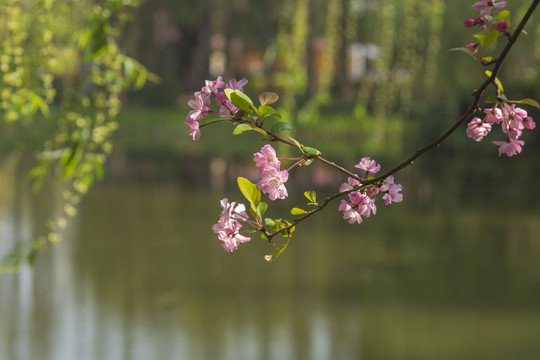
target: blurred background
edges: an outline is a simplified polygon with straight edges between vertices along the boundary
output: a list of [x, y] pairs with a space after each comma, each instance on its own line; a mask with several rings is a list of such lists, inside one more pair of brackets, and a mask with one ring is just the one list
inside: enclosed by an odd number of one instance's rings
[[[186, 102], [208, 81], [220, 76], [249, 79], [245, 90], [253, 99], [262, 91], [275, 91], [281, 96], [275, 107], [297, 128], [296, 139], [320, 149], [325, 157], [350, 168], [364, 156], [372, 156], [387, 171], [448, 128], [470, 104], [472, 91], [485, 80], [484, 68], [465, 54], [448, 50], [473, 42], [473, 30], [464, 28], [464, 19], [477, 16], [469, 1], [415, 0], [276, 0], [272, 1], [102, 0], [6, 0], [0, 7], [0, 98], [0, 252], [6, 273], [0, 275], [0, 359], [416, 359], [536, 359], [540, 357], [540, 193], [538, 186], [540, 143], [537, 131], [525, 132], [523, 152], [514, 158], [498, 157], [493, 140], [504, 140], [498, 128], [479, 144], [465, 136], [465, 127], [395, 176], [404, 187], [404, 202], [387, 207], [379, 203], [378, 215], [354, 226], [344, 221], [335, 204], [299, 226], [287, 250], [272, 264], [263, 260], [272, 248], [257, 236], [234, 253], [225, 254], [210, 227], [217, 222], [222, 197], [242, 202], [235, 178], [253, 175], [252, 155], [265, 143], [255, 133], [236, 138], [226, 123], [203, 128], [199, 143], [193, 143], [183, 122], [190, 109]], [[540, 14], [534, 14], [499, 74], [508, 99], [540, 98]], [[287, 185], [291, 199], [272, 203], [268, 215], [279, 218], [303, 202], [302, 192], [316, 189], [320, 198], [334, 193], [346, 178], [319, 164], [293, 172]], [[516, 26], [530, 1], [508, 4]], [[505, 44], [503, 39], [488, 51], [493, 55]], [[527, 106], [528, 113], [540, 120], [538, 110]]]

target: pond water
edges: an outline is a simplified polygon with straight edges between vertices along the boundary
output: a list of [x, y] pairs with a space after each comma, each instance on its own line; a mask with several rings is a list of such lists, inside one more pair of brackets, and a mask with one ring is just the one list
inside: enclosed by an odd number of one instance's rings
[[[359, 225], [348, 225], [335, 210], [311, 220], [299, 228], [288, 249], [274, 264], [263, 260], [271, 247], [258, 237], [231, 254], [225, 253], [209, 227], [216, 222], [224, 192], [185, 187], [175, 182], [136, 183], [108, 181], [95, 187], [80, 205], [79, 213], [65, 230], [63, 241], [40, 254], [34, 268], [23, 268], [20, 273], [0, 276], [0, 360], [49, 359], [53, 360], [242, 359], [540, 359], [540, 219], [537, 213], [520, 214], [509, 210], [480, 211], [472, 208], [453, 211], [401, 204], [380, 208], [377, 216]], [[0, 209], [1, 250], [5, 252], [16, 240], [30, 235], [44, 207], [49, 214], [57, 210], [60, 190], [38, 198], [17, 194]]]

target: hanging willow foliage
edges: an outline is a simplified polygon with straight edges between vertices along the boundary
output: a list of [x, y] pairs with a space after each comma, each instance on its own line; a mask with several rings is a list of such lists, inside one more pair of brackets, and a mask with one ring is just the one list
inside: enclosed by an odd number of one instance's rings
[[424, 82], [424, 89], [427, 91], [432, 91], [436, 84], [438, 68], [438, 57], [441, 47], [440, 39], [441, 39], [443, 27], [443, 18], [445, 11], [445, 5], [443, 0], [431, 0], [426, 2], [425, 6], [421, 8], [424, 9], [423, 18], [427, 20], [427, 27], [424, 32], [428, 35], [426, 47]]
[[[445, 7], [441, 0], [432, 0], [421, 2], [414, 0], [382, 0], [377, 3], [375, 11], [377, 15], [376, 34], [375, 42], [379, 50], [378, 56], [374, 64], [373, 72], [363, 79], [358, 92], [358, 102], [355, 108], [355, 113], [365, 121], [371, 121], [372, 125], [368, 127], [374, 134], [370, 138], [372, 142], [399, 144], [404, 127], [403, 120], [409, 116], [413, 99], [413, 95], [416, 91], [432, 89], [436, 82], [437, 72], [437, 59], [440, 49], [440, 38]], [[367, 107], [373, 108], [373, 119], [365, 116]]]
[[[410, 114], [414, 93], [432, 90], [436, 83], [437, 73], [437, 58], [441, 47], [440, 43], [445, 7], [443, 0], [427, 0], [422, 2], [415, 0], [330, 0], [325, 2], [314, 0], [286, 0], [283, 8], [280, 28], [277, 36], [282, 69], [275, 77], [275, 84], [282, 89], [282, 98], [285, 117], [292, 119], [297, 115], [298, 122], [317, 122], [321, 106], [335, 100], [345, 100], [333, 96], [332, 91], [337, 84], [346, 87], [339, 90], [341, 94], [353, 91], [351, 83], [346, 79], [339, 82], [335, 64], [343, 64], [342, 72], [347, 70], [346, 48], [361, 39], [366, 48], [370, 47], [370, 61], [358, 88], [353, 112], [361, 129], [371, 135], [365, 139], [365, 145], [372, 150], [382, 144], [391, 143], [398, 150], [404, 130], [403, 122]], [[312, 53], [308, 53], [309, 36], [317, 36], [320, 28], [316, 25], [323, 21], [323, 53], [319, 63], [315, 61]], [[368, 29], [358, 25], [368, 17], [375, 18], [371, 34], [359, 34], [360, 29]], [[318, 18], [316, 13], [310, 14], [309, 7], [324, 9], [323, 18]], [[307, 95], [308, 89], [311, 93], [307, 102], [297, 111], [299, 101]], [[371, 60], [374, 55], [369, 38], [377, 48], [376, 58]], [[314, 68], [313, 77], [308, 79], [308, 68]]]
[[284, 5], [281, 17], [277, 36], [278, 50], [278, 56], [282, 64], [283, 68], [275, 74], [274, 81], [277, 86], [283, 89], [282, 93], [283, 107], [281, 111], [285, 119], [290, 119], [297, 106], [297, 95], [302, 94], [306, 91], [308, 83], [307, 52], [307, 47], [309, 31], [309, 10], [310, 0], [287, 0]]
[[47, 221], [45, 232], [34, 240], [26, 241], [5, 258], [0, 267], [0, 272], [18, 269], [24, 261], [32, 262], [38, 250], [48, 243], [57, 243], [61, 237], [60, 231], [67, 225], [67, 218], [75, 215], [77, 205], [95, 180], [103, 177], [103, 165], [112, 148], [111, 136], [118, 126], [114, 120], [121, 107], [120, 93], [130, 88], [140, 88], [149, 80], [158, 80], [138, 62], [122, 53], [119, 47], [121, 33], [133, 7], [139, 5], [136, 0], [105, 0], [100, 2], [75, 0], [6, 0], [0, 7], [0, 73], [1, 115], [7, 123], [23, 119], [30, 124], [52, 116], [57, 124], [56, 134], [45, 142], [37, 158], [37, 164], [28, 174], [33, 183], [33, 189], [38, 190], [47, 176], [51, 174], [58, 175], [65, 185], [63, 213]]
[[342, 36], [342, 27], [340, 23], [342, 16], [342, 0], [329, 0], [327, 4], [324, 38], [324, 50], [322, 58], [322, 63], [319, 70], [317, 81], [315, 94], [310, 99], [304, 107], [299, 115], [299, 121], [315, 123], [318, 118], [319, 110], [320, 106], [329, 102], [331, 96], [330, 91], [336, 75], [336, 60]]
[[420, 9], [417, 1], [411, 0], [404, 0], [402, 3], [402, 21], [401, 28], [402, 34], [400, 44], [397, 50], [394, 73], [394, 83], [398, 93], [396, 96], [399, 103], [398, 111], [406, 118], [409, 114], [413, 91], [414, 79], [418, 76], [418, 71], [423, 62], [420, 55], [422, 51], [420, 40], [421, 38], [420, 23], [416, 17]]

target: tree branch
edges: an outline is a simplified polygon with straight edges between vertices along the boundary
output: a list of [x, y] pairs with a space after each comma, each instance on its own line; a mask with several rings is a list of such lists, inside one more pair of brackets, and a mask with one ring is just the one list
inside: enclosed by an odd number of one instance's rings
[[[360, 190], [374, 184], [382, 182], [388, 177], [396, 173], [406, 167], [413, 164], [415, 160], [428, 150], [438, 146], [453, 133], [471, 116], [479, 109], [480, 100], [485, 91], [490, 84], [494, 82], [506, 57], [509, 52], [518, 39], [530, 17], [535, 10], [540, 0], [534, 0], [530, 6], [506, 45], [493, 63], [494, 65], [491, 76], [481, 84], [479, 88], [473, 91], [473, 100], [466, 111], [463, 114], [451, 127], [438, 137], [426, 145], [420, 148], [413, 154], [392, 169], [380, 176], [371, 180], [366, 181], [353, 174], [336, 164], [318, 156], [314, 158], [331, 166], [362, 182], [360, 187], [335, 194], [326, 198], [324, 202], [316, 208], [299, 218], [292, 221], [291, 225], [273, 233], [268, 233], [264, 231], [265, 235], [270, 239], [284, 231], [288, 231], [302, 221], [325, 208], [332, 201], [351, 192]], [[287, 143], [286, 141], [281, 141]]]

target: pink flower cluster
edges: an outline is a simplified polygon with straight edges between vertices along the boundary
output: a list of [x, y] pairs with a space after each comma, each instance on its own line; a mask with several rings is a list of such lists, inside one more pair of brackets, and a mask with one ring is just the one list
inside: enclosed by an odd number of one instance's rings
[[254, 160], [260, 175], [261, 173], [262, 179], [257, 184], [257, 189], [261, 190], [263, 193], [268, 194], [271, 200], [284, 199], [288, 196], [287, 190], [284, 184], [288, 179], [289, 174], [287, 170], [280, 170], [280, 162], [274, 149], [268, 144], [263, 146], [259, 152], [254, 154]]
[[[380, 187], [372, 187], [364, 190], [350, 191], [358, 187], [361, 187], [361, 183], [357, 180], [351, 177], [348, 178], [348, 182], [341, 185], [339, 189], [340, 192], [351, 191], [348, 195], [350, 201], [342, 200], [338, 210], [343, 212], [343, 216], [350, 224], [363, 222], [362, 217], [369, 218], [371, 214], [375, 215], [377, 210], [375, 203], [377, 194], [383, 193], [383, 199], [386, 206], [394, 202], [402, 202], [403, 196], [400, 192], [402, 189], [402, 185], [394, 183], [394, 177], [390, 176], [385, 179]], [[380, 165], [368, 157], [364, 157], [355, 167], [359, 168], [365, 171], [367, 177], [369, 173], [377, 173], [380, 169]]]
[[[184, 122], [190, 128], [189, 135], [193, 137], [193, 141], [198, 141], [200, 137], [200, 125], [199, 121], [208, 117], [209, 115], [214, 114], [224, 118], [232, 119], [239, 109], [231, 103], [224, 92], [219, 90], [231, 89], [243, 91], [243, 86], [247, 85], [247, 81], [244, 77], [240, 82], [233, 78], [226, 84], [220, 75], [215, 81], [205, 81], [205, 85], [201, 90], [195, 93], [195, 99], [189, 100], [188, 104], [192, 109], [189, 113]], [[214, 96], [214, 101], [218, 108], [218, 112], [210, 109], [210, 98]]]
[[241, 235], [239, 232], [242, 227], [241, 221], [247, 221], [248, 217], [246, 213], [246, 209], [244, 204], [228, 203], [228, 198], [221, 199], [221, 205], [223, 209], [219, 221], [212, 228], [215, 233], [218, 234], [218, 238], [222, 243], [222, 247], [228, 252], [236, 251], [240, 243], [250, 242], [251, 238]]
[[514, 104], [502, 103], [500, 109], [498, 104], [492, 108], [488, 108], [484, 110], [486, 114], [483, 120], [475, 116], [469, 123], [466, 132], [467, 136], [476, 141], [480, 141], [491, 131], [493, 124], [500, 124], [503, 132], [506, 136], [506, 141], [493, 141], [494, 144], [499, 146], [499, 155], [504, 154], [510, 157], [520, 153], [524, 145], [524, 141], [519, 139], [525, 129], [533, 130], [536, 126], [532, 117], [528, 116], [527, 112], [523, 109], [519, 108]]
[[[506, 32], [509, 24], [507, 19], [502, 19], [497, 22], [495, 16], [494, 18], [491, 14], [493, 8], [500, 8], [504, 7], [508, 4], [504, 1], [500, 2], [495, 2], [491, 0], [481, 0], [472, 5], [472, 8], [480, 12], [479, 16], [475, 18], [470, 18], [465, 20], [464, 24], [467, 28], [478, 27], [482, 28], [483, 30], [487, 30], [489, 26], [503, 34]], [[466, 46], [474, 55], [477, 52], [479, 45], [478, 43], [470, 43]]]

